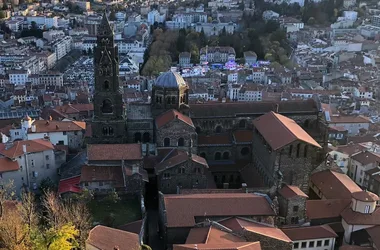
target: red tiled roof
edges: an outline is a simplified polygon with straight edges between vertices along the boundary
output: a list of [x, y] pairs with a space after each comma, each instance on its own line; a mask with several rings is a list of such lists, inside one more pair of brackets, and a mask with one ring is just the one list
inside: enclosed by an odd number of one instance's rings
[[221, 244], [217, 243], [213, 244], [191, 244], [175, 245], [173, 246], [173, 250], [223, 250], [260, 250], [262, 249], [260, 243], [261, 242], [236, 242], [232, 243], [227, 243]]
[[236, 130], [233, 135], [236, 142], [239, 143], [245, 143], [252, 142], [253, 136], [253, 131], [251, 130]]
[[352, 197], [357, 200], [365, 202], [374, 202], [379, 200], [379, 197], [375, 194], [371, 192], [367, 191], [358, 191], [360, 192], [356, 192], [352, 193]]
[[5, 158], [0, 158], [0, 173], [12, 171], [16, 171], [19, 170], [19, 166], [17, 160], [13, 161], [8, 158], [4, 157]]
[[116, 187], [123, 187], [124, 185], [124, 180], [121, 166], [88, 166], [86, 165], [81, 167], [81, 173], [80, 182], [93, 182], [106, 181], [110, 181], [114, 182], [113, 186]]
[[[274, 212], [265, 197], [252, 194], [242, 193], [223, 194], [220, 193], [216, 194], [197, 194], [175, 195], [164, 195], [165, 208], [167, 212], [167, 227], [191, 227], [195, 225], [195, 217], [200, 217], [207, 216], [207, 217], [218, 216], [273, 216]], [[235, 204], [232, 207], [231, 204]]]
[[288, 242], [292, 242], [291, 241], [287, 235], [282, 231], [278, 228], [263, 224], [255, 222], [240, 218], [232, 218], [222, 221], [218, 222], [234, 231], [238, 232], [244, 229], [251, 232], [262, 235], [282, 241]]
[[365, 229], [371, 238], [373, 243], [376, 247], [378, 249], [380, 249], [380, 226], [376, 226], [369, 228]]
[[60, 180], [58, 187], [58, 194], [60, 194], [70, 192], [77, 193], [81, 192], [81, 188], [79, 186], [81, 176], [76, 176], [74, 177], [62, 180]]
[[198, 138], [198, 146], [205, 145], [229, 145], [233, 143], [229, 134], [218, 134], [216, 135], [199, 135]]
[[189, 125], [190, 126], [194, 127], [194, 125], [190, 117], [187, 116], [177, 111], [172, 109], [160, 115], [155, 119], [156, 125], [158, 129], [162, 127], [172, 121], [176, 119], [177, 119]]
[[139, 235], [116, 229], [99, 225], [95, 226], [90, 232], [86, 244], [89, 244], [93, 246], [97, 249], [114, 249], [116, 246], [120, 250], [140, 249], [139, 239]]
[[142, 150], [140, 144], [89, 144], [87, 147], [87, 154], [88, 160], [93, 161], [101, 161], [122, 160], [138, 160], [142, 159]]
[[54, 147], [50, 141], [42, 139], [34, 139], [36, 140], [14, 141], [13, 146], [7, 149], [6, 148], [5, 144], [0, 144], [0, 154], [12, 159], [13, 159], [24, 154], [23, 149], [23, 145], [26, 145], [26, 151], [29, 153], [42, 152], [48, 150], [54, 150]]
[[166, 159], [155, 166], [155, 170], [157, 174], [164, 170], [174, 167], [189, 160], [190, 160], [205, 166], [207, 169], [208, 167], [207, 161], [203, 158], [197, 155], [193, 154], [192, 155], [191, 159], [189, 159], [188, 153], [184, 151], [178, 150], [177, 154], [170, 155], [171, 157], [166, 158]]
[[336, 238], [338, 235], [334, 232], [330, 226], [326, 225], [318, 225], [320, 226], [300, 227], [296, 228], [282, 229], [282, 230], [292, 241], [307, 240], [326, 238]]
[[288, 199], [292, 198], [296, 196], [308, 198], [308, 197], [299, 187], [295, 186], [293, 186], [285, 184], [279, 191], [279, 194], [285, 198]]
[[299, 140], [319, 148], [322, 148], [315, 140], [300, 127], [295, 121], [284, 116], [273, 112], [270, 112], [257, 118], [252, 122], [256, 128], [269, 144], [273, 150], [279, 149], [297, 140]]
[[86, 128], [86, 124], [85, 122], [73, 121], [55, 121], [35, 120], [32, 125], [36, 126], [36, 130], [37, 131], [33, 132], [30, 128], [28, 133], [36, 133], [53, 132], [61, 132], [78, 131], [85, 130]]
[[345, 174], [336, 172], [329, 170], [325, 170], [312, 174], [311, 178], [311, 182], [318, 188], [327, 199], [351, 199], [353, 193], [363, 190], [353, 181]]
[[329, 199], [325, 200], [307, 200], [306, 203], [306, 214], [309, 219], [319, 219], [332, 218], [336, 218], [340, 217], [341, 212], [351, 204], [351, 199]]
[[354, 154], [362, 151], [366, 149], [363, 145], [357, 144], [352, 144], [354, 145], [350, 145], [338, 146], [335, 151], [340, 152], [346, 154], [350, 156]]
[[330, 123], [370, 123], [370, 122], [369, 118], [362, 116], [358, 115], [360, 116], [330, 116], [331, 119]]
[[73, 114], [81, 112], [89, 111], [93, 111], [94, 109], [94, 108], [93, 104], [65, 104], [67, 105], [59, 106], [55, 107], [56, 110], [64, 114]]
[[351, 159], [352, 159], [362, 164], [363, 165], [367, 165], [373, 163], [379, 162], [380, 164], [380, 155], [373, 152], [367, 151], [363, 151], [365, 152], [361, 152], [352, 156]]
[[210, 227], [192, 228], [190, 231], [185, 244], [203, 244], [201, 243], [207, 244], [222, 243], [241, 242], [245, 242], [245, 240], [232, 234], [229, 232], [223, 231], [220, 229], [213, 226], [208, 226]]
[[347, 207], [341, 214], [342, 217], [347, 224], [352, 225], [380, 225], [380, 206], [377, 206], [372, 214], [363, 214], [359, 212], [355, 212], [350, 208], [352, 207]]

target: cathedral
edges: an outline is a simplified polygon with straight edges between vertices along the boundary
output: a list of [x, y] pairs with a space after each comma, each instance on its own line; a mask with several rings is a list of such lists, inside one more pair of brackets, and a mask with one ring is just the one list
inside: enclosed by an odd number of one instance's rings
[[[244, 185], [250, 187], [272, 187], [278, 180], [304, 188], [308, 180], [301, 174], [307, 170], [306, 177], [313, 170], [313, 166], [319, 164], [323, 156], [327, 140], [327, 131], [323, 121], [322, 110], [318, 99], [276, 102], [212, 102], [200, 104], [189, 104], [189, 88], [183, 77], [175, 72], [165, 72], [158, 77], [153, 85], [150, 103], [134, 103], [124, 104], [119, 84], [118, 63], [118, 50], [113, 38], [113, 32], [105, 14], [99, 28], [94, 58], [95, 72], [94, 115], [92, 121], [92, 137], [88, 144], [140, 144], [142, 149], [143, 164], [150, 176], [155, 176], [159, 190], [165, 193], [175, 193], [180, 188], [240, 188]], [[271, 112], [275, 114], [268, 122], [275, 123], [286, 121], [280, 117], [287, 117], [286, 124], [290, 124], [309, 134], [316, 142], [312, 145], [315, 149], [303, 154], [303, 161], [289, 161], [285, 164], [292, 172], [278, 166], [282, 163], [276, 158], [280, 153], [273, 154], [273, 160], [267, 161], [256, 154], [261, 150], [267, 151], [269, 158], [276, 149], [268, 147], [264, 139], [254, 141], [255, 137], [262, 137], [261, 132], [256, 129], [254, 121], [261, 116]], [[297, 147], [296, 141], [288, 141]], [[300, 179], [296, 179], [294, 173], [298, 173]], [[294, 153], [294, 157], [299, 157], [300, 153]], [[297, 135], [293, 136], [297, 141]], [[305, 168], [305, 164], [311, 167]]]

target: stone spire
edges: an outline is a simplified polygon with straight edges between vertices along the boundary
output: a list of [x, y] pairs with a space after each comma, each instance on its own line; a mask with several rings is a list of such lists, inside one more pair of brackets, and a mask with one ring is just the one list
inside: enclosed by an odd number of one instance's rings
[[104, 12], [103, 15], [101, 22], [98, 29], [98, 35], [103, 36], [113, 36], [113, 31], [108, 19], [107, 16], [106, 12]]

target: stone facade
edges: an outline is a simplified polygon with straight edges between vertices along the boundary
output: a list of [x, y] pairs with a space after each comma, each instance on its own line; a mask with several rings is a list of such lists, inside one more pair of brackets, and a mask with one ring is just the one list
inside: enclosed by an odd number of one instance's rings
[[131, 103], [127, 105], [127, 110], [128, 138], [128, 142], [132, 142], [139, 143], [137, 142], [148, 143], [153, 143], [154, 138], [153, 137], [153, 133], [154, 127], [153, 120], [151, 112], [151, 107], [149, 103]]
[[95, 69], [95, 80], [94, 105], [94, 114], [92, 122], [92, 138], [90, 139], [90, 143], [126, 143], [126, 126], [124, 118], [124, 109], [122, 96], [119, 85], [119, 67], [118, 50], [114, 43], [114, 35], [106, 16], [104, 15], [101, 24], [100, 23], [97, 39], [97, 45], [95, 49], [94, 61]]
[[188, 189], [202, 189], [207, 188], [207, 173], [208, 171], [207, 166], [194, 161], [190, 157], [186, 161], [177, 165], [159, 172], [157, 174], [158, 190], [165, 194], [174, 194], [178, 192], [179, 188]]
[[288, 242], [284, 241], [260, 234], [252, 232], [253, 231], [244, 230], [241, 234], [247, 241], [252, 242], [260, 241], [261, 249], [264, 250], [271, 250], [275, 249], [288, 250], [292, 250], [293, 247], [292, 242]]
[[297, 196], [290, 198], [287, 199], [281, 196], [279, 196], [279, 215], [285, 219], [281, 222], [281, 224], [292, 225], [296, 224], [300, 224], [305, 221], [306, 201], [306, 197]]
[[198, 138], [194, 127], [187, 124], [178, 119], [175, 119], [162, 127], [156, 130], [155, 140], [158, 149], [161, 148], [176, 148], [187, 151], [189, 147], [192, 147], [192, 152], [196, 154], [197, 152], [197, 144]]

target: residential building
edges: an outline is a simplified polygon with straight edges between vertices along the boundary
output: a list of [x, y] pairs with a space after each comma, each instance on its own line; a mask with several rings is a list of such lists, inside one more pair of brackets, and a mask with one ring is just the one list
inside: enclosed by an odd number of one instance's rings
[[53, 181], [57, 181], [58, 177], [58, 170], [61, 164], [65, 162], [66, 158], [66, 153], [61, 151], [56, 153], [55, 154], [54, 147], [50, 141], [43, 139], [35, 139], [37, 140], [32, 140], [9, 142], [5, 144], [0, 144], [0, 154], [3, 158], [0, 158], [0, 176], [2, 177], [0, 181], [3, 185], [13, 179], [13, 185], [18, 196], [24, 188], [38, 192], [39, 186], [42, 180], [49, 178]]
[[191, 53], [187, 52], [183, 52], [179, 54], [179, 65], [182, 67], [187, 67], [191, 65]]
[[335, 250], [335, 240], [338, 236], [334, 231], [329, 225], [319, 225], [321, 226], [300, 227], [296, 228], [282, 229], [283, 232], [292, 240], [293, 244], [293, 249], [319, 250]]
[[65, 36], [64, 32], [62, 31], [64, 30], [51, 30], [43, 32], [43, 38], [45, 39], [49, 42], [51, 42], [61, 38]]
[[278, 191], [279, 195], [279, 215], [282, 217], [280, 221], [281, 224], [302, 224], [305, 220], [306, 199], [309, 197], [296, 186], [286, 185], [286, 184]]
[[23, 20], [19, 19], [12, 19], [14, 20], [10, 20], [6, 21], [6, 26], [7, 24], [8, 28], [14, 32], [18, 32], [21, 31], [23, 23]]
[[223, 32], [225, 31], [228, 34], [233, 34], [237, 28], [237, 24], [232, 22], [224, 23], [216, 21], [214, 21], [210, 23], [197, 22], [194, 26], [196, 32], [201, 32], [203, 31], [206, 36], [212, 36], [216, 35], [217, 36]]
[[156, 22], [158, 23], [166, 21], [165, 20], [165, 14], [161, 15], [157, 10], [153, 10], [148, 13], [148, 22], [151, 26], [152, 25]]
[[8, 70], [9, 77], [9, 81], [11, 84], [18, 85], [26, 85], [24, 84], [28, 81], [28, 77], [30, 73], [28, 70], [10, 70], [9, 72]]
[[123, 194], [142, 195], [145, 184], [148, 180], [148, 176], [146, 170], [143, 169], [142, 162], [143, 159], [142, 154], [141, 144], [88, 144], [87, 149], [87, 162], [82, 166], [81, 171], [80, 186], [84, 188], [98, 192], [108, 192], [113, 189]]
[[70, 52], [72, 48], [72, 37], [70, 36], [66, 36], [56, 41], [51, 45], [53, 50], [56, 55], [56, 60], [60, 60], [62, 58]]
[[63, 145], [67, 146], [71, 150], [79, 150], [82, 148], [83, 144], [84, 135], [86, 127], [86, 123], [78, 121], [63, 121], [41, 120], [35, 120], [32, 124], [28, 131], [27, 136], [29, 140], [41, 138], [48, 138], [53, 145]]
[[331, 115], [329, 116], [328, 125], [330, 127], [339, 127], [343, 128], [348, 131], [348, 135], [351, 136], [360, 134], [361, 130], [365, 131], [369, 131], [370, 120], [367, 118], [363, 116], [343, 116]]
[[221, 63], [223, 64], [229, 61], [235, 61], [235, 57], [236, 55], [235, 50], [231, 47], [208, 47], [208, 46], [200, 49], [200, 63], [207, 63], [205, 62], [212, 63]]
[[263, 19], [263, 20], [267, 21], [272, 20], [276, 20], [278, 19], [280, 15], [277, 13], [271, 10], [268, 10], [264, 11], [262, 15]]
[[371, 22], [373, 26], [380, 27], [380, 15], [375, 15], [371, 16]]
[[58, 28], [58, 17], [56, 16], [51, 17], [47, 16], [27, 16], [26, 19], [29, 25], [31, 25], [32, 22], [35, 22], [38, 26], [42, 26], [48, 28], [46, 29], [50, 29], [54, 27]]
[[251, 51], [248, 51], [244, 52], [245, 65], [246, 64], [248, 65], [252, 66], [250, 65], [256, 64], [257, 60], [257, 54], [255, 52]]
[[280, 23], [280, 27], [282, 27], [287, 33], [291, 32], [298, 31], [304, 28], [304, 24], [303, 22], [291, 17], [280, 17], [279, 19]]
[[376, 195], [380, 195], [380, 168], [378, 167], [365, 171], [364, 183], [363, 186], [369, 191], [375, 193]]
[[63, 86], [63, 74], [61, 73], [45, 73], [47, 74], [42, 74], [38, 75], [38, 84], [40, 84], [48, 86]]
[[362, 187], [364, 186], [365, 178], [365, 173], [370, 170], [376, 168], [380, 166], [380, 154], [368, 151], [363, 151], [356, 154], [351, 157], [351, 165], [349, 169], [349, 175], [358, 185]]

